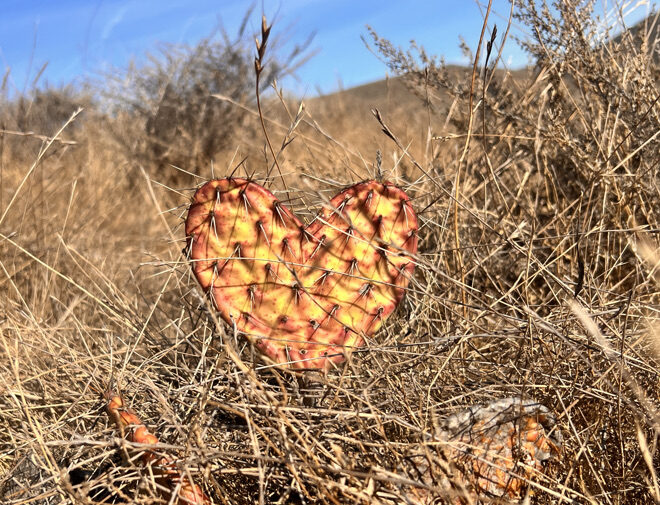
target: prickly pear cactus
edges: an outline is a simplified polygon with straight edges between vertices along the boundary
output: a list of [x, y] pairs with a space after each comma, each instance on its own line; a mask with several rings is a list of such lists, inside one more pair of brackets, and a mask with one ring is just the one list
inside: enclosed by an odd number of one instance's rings
[[476, 405], [449, 417], [439, 425], [438, 435], [431, 448], [442, 447], [452, 467], [448, 472], [446, 460], [435, 460], [434, 451], [426, 447], [417, 447], [406, 456], [407, 471], [420, 480], [425, 486], [410, 489], [408, 502], [417, 505], [430, 505], [437, 502], [437, 496], [449, 498], [448, 502], [459, 505], [470, 504], [493, 503], [505, 498], [507, 503], [520, 503], [528, 493], [533, 495], [533, 488], [528, 484], [546, 472], [545, 463], [560, 456], [563, 440], [554, 416], [546, 407], [533, 400], [524, 400], [519, 397], [513, 397], [493, 401], [484, 405]]
[[407, 194], [391, 184], [372, 181], [356, 184], [335, 196], [328, 207], [308, 225], [304, 225], [264, 187], [244, 179], [228, 178], [208, 182], [196, 192], [186, 220], [189, 253], [196, 278], [212, 299], [222, 318], [252, 341], [272, 363], [298, 369], [327, 369], [343, 360], [347, 352], [363, 344], [365, 337], [374, 333], [401, 301], [415, 265], [413, 257], [417, 249], [417, 219]]

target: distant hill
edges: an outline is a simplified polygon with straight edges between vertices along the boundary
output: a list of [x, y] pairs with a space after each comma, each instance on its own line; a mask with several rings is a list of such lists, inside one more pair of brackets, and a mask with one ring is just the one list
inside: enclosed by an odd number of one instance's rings
[[618, 43], [622, 41], [623, 37], [629, 34], [632, 36], [636, 46], [641, 46], [642, 43], [646, 42], [647, 46], [652, 53], [655, 61], [660, 61], [660, 11], [653, 13], [624, 32], [613, 38], [613, 43]]
[[[311, 99], [306, 101], [310, 111], [322, 111], [324, 115], [332, 115], [347, 114], [356, 118], [370, 117], [372, 109], [376, 108], [385, 115], [397, 114], [401, 119], [401, 114], [411, 118], [427, 112], [424, 99], [407, 85], [405, 81], [405, 76], [397, 76], [339, 91]], [[446, 68], [450, 80], [469, 86], [472, 73], [472, 67], [449, 65]], [[526, 68], [510, 71], [500, 70], [496, 72], [502, 77], [505, 71], [516, 81], [528, 77], [531, 69]], [[449, 106], [451, 98], [447, 92], [445, 104], [443, 95], [434, 88], [433, 93], [433, 103], [435, 107]]]
[[[389, 112], [394, 108], [398, 109], [410, 107], [415, 109], [423, 106], [423, 100], [414, 93], [405, 83], [405, 77], [396, 76], [339, 91], [313, 99], [312, 102], [316, 102], [331, 106], [341, 103], [354, 109], [369, 113], [372, 108], [377, 108], [382, 112]], [[471, 68], [454, 65], [446, 67], [451, 77], [457, 79], [467, 79], [471, 73]]]
[[314, 98], [308, 101], [308, 105], [313, 109], [325, 110], [329, 113], [335, 113], [340, 111], [348, 113], [357, 117], [371, 115], [371, 109], [376, 108], [385, 113], [391, 112], [393, 109], [408, 108], [418, 109], [423, 106], [422, 100], [414, 94], [405, 83], [403, 77], [392, 77], [377, 81]]
[[[310, 100], [309, 103], [333, 105], [339, 102], [349, 105], [369, 114], [371, 108], [377, 108], [382, 111], [386, 111], [393, 106], [405, 106], [418, 107], [422, 105], [422, 101], [405, 85], [403, 77], [391, 77], [386, 79], [373, 82], [321, 96]], [[630, 28], [625, 32], [613, 38], [612, 42], [619, 43], [626, 34], [631, 34], [638, 46], [645, 41], [657, 60], [660, 60], [660, 11], [650, 15]], [[447, 65], [449, 75], [457, 79], [465, 79], [471, 76], [472, 68], [455, 65]], [[514, 78], [526, 75], [531, 69], [520, 69], [510, 71]]]
[[[397, 76], [305, 100], [306, 109], [312, 119], [322, 126], [325, 133], [344, 145], [350, 145], [354, 152], [366, 153], [366, 156], [372, 156], [377, 149], [383, 152], [390, 152], [393, 145], [382, 133], [381, 129], [372, 113], [372, 109], [378, 109], [386, 123], [400, 140], [410, 146], [410, 151], [416, 156], [424, 156], [429, 145], [429, 135], [443, 135], [447, 133], [446, 114], [454, 99], [450, 94], [437, 89], [431, 89], [433, 109], [429, 110], [422, 95], [414, 91], [407, 85], [405, 77]], [[448, 66], [449, 79], [468, 87], [473, 68], [458, 66]], [[529, 69], [511, 71], [514, 80], [521, 79], [523, 75], [528, 75]]]
[[[427, 129], [419, 127], [428, 124], [433, 134], [440, 134], [446, 128], [445, 124], [446, 114], [438, 113], [441, 109], [450, 107], [452, 98], [447, 92], [444, 97], [441, 91], [433, 90], [433, 103], [436, 109], [430, 113], [423, 99], [406, 84], [405, 77], [396, 76], [305, 100], [306, 106], [312, 118], [322, 125], [327, 133], [337, 140], [365, 150], [372, 149], [381, 142], [386, 144], [371, 111], [375, 108], [379, 110], [389, 126], [403, 139], [414, 142], [412, 147], [425, 145], [426, 138], [422, 133]], [[645, 43], [656, 59], [660, 61], [660, 15], [655, 13], [636, 24], [624, 33], [611, 39], [613, 44], [622, 41], [624, 36], [632, 36], [636, 48]], [[450, 80], [468, 86], [471, 78], [472, 68], [467, 66], [449, 65], [447, 69]], [[529, 82], [530, 73], [535, 73], [533, 66], [526, 68], [506, 71], [511, 79], [510, 85]], [[567, 75], [567, 84], [571, 86], [570, 75]], [[497, 70], [501, 77], [506, 70]]]

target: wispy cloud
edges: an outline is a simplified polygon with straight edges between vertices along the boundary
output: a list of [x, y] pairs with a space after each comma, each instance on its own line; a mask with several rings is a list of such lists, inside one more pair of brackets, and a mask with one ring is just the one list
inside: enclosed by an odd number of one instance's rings
[[108, 20], [108, 21], [103, 28], [101, 34], [101, 40], [105, 41], [108, 39], [112, 31], [123, 19], [128, 9], [128, 6], [122, 6], [112, 18]]

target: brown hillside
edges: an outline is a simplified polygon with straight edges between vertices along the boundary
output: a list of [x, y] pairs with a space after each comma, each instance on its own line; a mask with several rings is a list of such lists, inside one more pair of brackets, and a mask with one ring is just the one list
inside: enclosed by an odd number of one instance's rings
[[[386, 122], [405, 144], [410, 143], [411, 152], [421, 157], [427, 148], [430, 137], [441, 137], [461, 134], [448, 122], [451, 118], [450, 109], [455, 99], [449, 91], [415, 84], [410, 76], [396, 76], [314, 98], [305, 102], [307, 113], [338, 141], [349, 143], [363, 154], [375, 153], [376, 149], [386, 149], [392, 145], [381, 132], [380, 128], [371, 111], [377, 108]], [[518, 89], [531, 75], [532, 68], [515, 70], [497, 70], [493, 81]], [[444, 70], [447, 79], [462, 89], [468, 89], [473, 69], [460, 66], [447, 66]], [[480, 89], [477, 82], [476, 90]]]

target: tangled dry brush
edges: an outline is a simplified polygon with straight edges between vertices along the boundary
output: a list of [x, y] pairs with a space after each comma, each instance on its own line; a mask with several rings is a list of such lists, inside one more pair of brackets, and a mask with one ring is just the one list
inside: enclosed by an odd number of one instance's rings
[[[199, 484], [214, 504], [439, 503], [453, 500], [439, 481], [456, 477], [437, 438], [450, 416], [471, 406], [514, 397], [543, 404], [553, 416], [562, 451], [528, 486], [530, 503], [660, 504], [659, 464], [660, 404], [659, 248], [660, 212], [660, 58], [656, 15], [616, 37], [620, 19], [597, 19], [590, 3], [562, 0], [552, 9], [539, 2], [516, 7], [512, 21], [526, 28], [525, 48], [537, 64], [526, 71], [502, 71], [498, 51], [511, 34], [500, 22], [496, 36], [489, 18], [474, 69], [451, 69], [415, 46], [403, 51], [374, 34], [370, 43], [416, 96], [353, 119], [351, 131], [334, 131], [322, 98], [301, 106], [272, 92], [259, 103], [272, 149], [267, 147], [254, 98], [213, 87], [216, 97], [196, 107], [238, 107], [232, 137], [209, 149], [209, 163], [199, 166], [201, 147], [184, 156], [177, 142], [176, 159], [165, 156], [156, 127], [158, 106], [177, 96], [171, 80], [136, 111], [133, 104], [112, 112], [90, 99], [88, 108], [66, 125], [49, 126], [40, 100], [18, 102], [5, 94], [0, 152], [0, 503], [166, 503], [151, 469], [140, 464], [142, 446], [127, 440], [105, 412], [101, 394], [114, 387], [160, 442], [154, 450], [174, 456], [178, 473]], [[341, 188], [369, 177], [395, 181], [410, 196], [420, 219], [418, 263], [403, 302], [375, 336], [328, 375], [296, 375], [263, 362], [257, 350], [216, 316], [195, 280], [184, 253], [183, 220], [195, 187], [211, 177], [233, 174], [265, 184], [306, 222]], [[50, 90], [50, 106], [68, 118], [80, 99], [67, 92]], [[193, 137], [203, 131], [179, 118], [178, 127]], [[522, 462], [512, 472], [526, 475]]]

